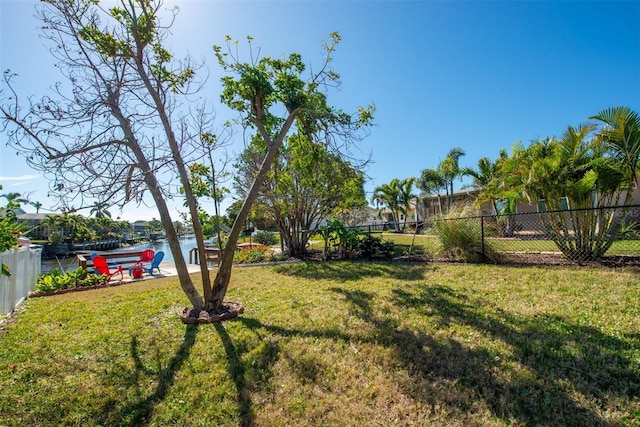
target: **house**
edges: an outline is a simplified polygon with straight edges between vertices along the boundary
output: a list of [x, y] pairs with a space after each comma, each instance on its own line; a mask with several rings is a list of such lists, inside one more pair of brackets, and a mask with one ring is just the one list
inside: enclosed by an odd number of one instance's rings
[[146, 221], [139, 220], [133, 223], [133, 229], [134, 233], [138, 233], [142, 234], [146, 232], [146, 229], [148, 222]]
[[50, 232], [49, 227], [43, 223], [47, 217], [53, 214], [27, 213], [21, 210], [20, 214], [16, 211], [18, 220], [25, 223], [25, 227], [24, 232], [28, 232], [31, 231], [30, 235], [34, 236], [37, 239], [48, 239]]
[[410, 224], [422, 221], [425, 219], [424, 209], [422, 207], [421, 199], [415, 198], [410, 200], [409, 207], [406, 217], [404, 214], [400, 214], [398, 219], [394, 219], [393, 214], [387, 206], [376, 212], [377, 222], [383, 221], [382, 222], [389, 225], [389, 228], [396, 229], [395, 221], [397, 220], [399, 224]]

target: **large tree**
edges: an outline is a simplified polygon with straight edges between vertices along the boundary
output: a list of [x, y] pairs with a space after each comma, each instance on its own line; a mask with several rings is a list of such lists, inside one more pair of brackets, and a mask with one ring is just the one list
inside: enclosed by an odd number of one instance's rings
[[96, 1], [74, 0], [52, 0], [39, 10], [45, 36], [52, 44], [52, 50], [70, 88], [58, 84], [55, 94], [23, 107], [11, 83], [14, 76], [6, 72], [1, 105], [3, 129], [12, 145], [25, 153], [31, 166], [52, 175], [53, 189], [70, 198], [78, 197], [81, 205], [97, 199], [115, 206], [142, 199], [148, 193], [157, 209], [176, 265], [181, 286], [198, 316], [203, 308], [209, 313], [221, 310], [230, 279], [235, 245], [245, 219], [283, 140], [293, 126], [328, 143], [349, 140], [360, 127], [371, 122], [373, 108], [360, 108], [355, 117], [329, 106], [323, 89], [339, 84], [339, 76], [328, 66], [339, 37], [334, 33], [326, 47], [326, 62], [306, 82], [301, 75], [306, 69], [299, 54], [292, 54], [286, 59], [261, 58], [249, 63], [242, 62], [218, 46], [214, 50], [220, 65], [231, 74], [223, 77], [222, 101], [242, 115], [241, 123], [259, 133], [267, 147], [262, 167], [249, 191], [232, 229], [212, 287], [206, 263], [201, 264], [202, 296], [196, 289], [188, 272], [166, 200], [179, 193], [173, 179], [176, 175], [188, 207], [200, 252], [205, 251], [196, 198], [191, 189], [187, 165], [208, 156], [202, 139], [212, 139], [211, 118], [204, 107], [185, 108], [190, 95], [199, 90], [202, 82], [197, 80], [198, 65], [188, 58], [177, 62], [163, 43], [170, 33], [160, 16], [162, 2], [158, 0], [122, 0], [107, 11]]
[[[323, 143], [311, 140], [299, 132], [285, 139], [274, 163], [263, 184], [258, 201], [265, 207], [274, 220], [288, 254], [294, 256], [302, 256], [305, 252], [309, 237], [316, 231], [322, 219], [337, 215], [340, 211], [365, 205], [364, 176], [352, 163], [329, 151]], [[242, 196], [252, 182], [259, 168], [265, 149], [263, 141], [258, 138], [242, 153], [237, 164], [236, 191]]]
[[[44, 36], [51, 44], [51, 50], [66, 81], [56, 85], [54, 93], [24, 106], [12, 86], [13, 74], [6, 72], [1, 107], [3, 128], [11, 144], [23, 152], [31, 165], [51, 177], [52, 188], [68, 206], [73, 199], [82, 208], [95, 200], [112, 205], [123, 205], [131, 201], [142, 202], [148, 193], [158, 211], [177, 269], [181, 286], [193, 306], [201, 309], [212, 293], [206, 264], [201, 265], [204, 300], [193, 284], [184, 259], [166, 200], [177, 194], [175, 175], [184, 190], [199, 248], [205, 250], [197, 214], [197, 206], [189, 185], [186, 164], [197, 160], [203, 155], [199, 138], [211, 127], [211, 119], [198, 107], [193, 108], [198, 114], [185, 114], [189, 95], [201, 89], [196, 72], [199, 66], [189, 59], [177, 62], [163, 43], [169, 33], [160, 16], [162, 1], [141, 0], [121, 1], [107, 11], [99, 2], [79, 0], [50, 0], [38, 10]], [[170, 13], [167, 22], [171, 23], [175, 17]]]

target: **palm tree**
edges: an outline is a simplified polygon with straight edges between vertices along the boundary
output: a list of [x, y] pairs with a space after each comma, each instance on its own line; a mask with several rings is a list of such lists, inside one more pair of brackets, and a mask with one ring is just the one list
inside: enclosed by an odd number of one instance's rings
[[457, 178], [462, 176], [459, 164], [459, 158], [467, 153], [460, 147], [456, 147], [451, 149], [446, 157], [438, 166], [438, 170], [446, 182], [448, 208], [450, 208], [453, 203], [453, 181]]
[[28, 203], [30, 201], [26, 198], [22, 197], [22, 194], [17, 192], [11, 192], [4, 194], [0, 195], [0, 197], [4, 197], [9, 202], [14, 202], [19, 204]]
[[623, 191], [628, 189], [630, 175], [620, 168], [621, 162], [611, 155], [612, 151], [599, 134], [595, 135], [596, 124], [584, 124], [576, 127], [569, 126], [561, 136], [539, 140], [525, 148], [520, 144], [516, 145], [510, 158], [503, 162], [499, 171], [499, 182], [506, 194], [521, 194], [531, 201], [540, 201], [541, 219], [548, 234], [567, 258], [581, 261], [598, 259], [607, 251], [616, 236], [616, 209], [605, 209], [610, 206], [617, 205]]
[[30, 204], [36, 209], [36, 213], [39, 213], [40, 208], [43, 206], [41, 202], [37, 201], [35, 202], [31, 202]]
[[399, 215], [398, 203], [399, 191], [399, 180], [394, 178], [389, 184], [382, 184], [374, 189], [372, 200], [381, 213], [382, 209], [386, 207], [391, 213], [393, 222], [397, 222]]
[[487, 157], [482, 157], [478, 162], [477, 169], [466, 167], [460, 170], [461, 176], [470, 176], [473, 180], [471, 186], [480, 191], [476, 201], [477, 206], [487, 202], [491, 202], [495, 212], [498, 214], [504, 214], [515, 213], [514, 211], [508, 210], [510, 206], [514, 206], [514, 203], [517, 198], [517, 194], [505, 194], [505, 192], [501, 187], [499, 171], [504, 163], [508, 158], [507, 150], [501, 149], [499, 158], [494, 161]]
[[372, 200], [380, 210], [386, 207], [391, 213], [393, 222], [399, 225], [400, 216], [404, 215], [404, 222], [402, 228], [403, 229], [406, 222], [406, 215], [410, 208], [410, 200], [416, 197], [412, 192], [412, 187], [415, 179], [411, 178], [400, 180], [395, 178], [388, 184], [384, 184], [375, 188]]
[[[628, 107], [613, 107], [613, 108], [602, 110], [597, 115], [590, 117], [603, 123], [605, 126], [600, 130], [599, 135], [611, 150], [614, 155], [614, 159], [618, 162], [628, 175], [630, 189], [633, 183], [639, 185], [638, 171], [640, 152], [640, 116]], [[627, 191], [625, 204], [630, 204], [632, 191]]]
[[[413, 186], [415, 182], [416, 178], [408, 178], [400, 181], [398, 203], [400, 211], [404, 216], [404, 220], [402, 226], [402, 231], [404, 231], [408, 215], [411, 209], [411, 200], [416, 199], [416, 216], [417, 214], [417, 195], [413, 193]], [[416, 228], [417, 226], [417, 216], [416, 218]]]
[[417, 181], [416, 185], [423, 193], [423, 195], [430, 196], [435, 194], [437, 197], [439, 210], [441, 215], [443, 214], [441, 195], [442, 190], [446, 191], [447, 185], [445, 179], [437, 169], [428, 168], [421, 171], [421, 176]]
[[104, 202], [98, 202], [100, 201], [96, 202], [95, 203], [90, 212], [90, 215], [94, 215], [97, 218], [112, 218], [111, 213], [107, 210], [108, 206], [108, 204]]

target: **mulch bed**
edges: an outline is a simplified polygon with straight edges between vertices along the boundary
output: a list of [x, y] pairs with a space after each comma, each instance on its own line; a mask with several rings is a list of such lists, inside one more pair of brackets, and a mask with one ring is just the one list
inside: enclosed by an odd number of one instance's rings
[[217, 323], [227, 320], [233, 319], [244, 312], [244, 307], [241, 303], [229, 301], [225, 301], [218, 310], [208, 312], [204, 310], [199, 311], [193, 308], [184, 308], [180, 314], [180, 318], [184, 324], [194, 324]]

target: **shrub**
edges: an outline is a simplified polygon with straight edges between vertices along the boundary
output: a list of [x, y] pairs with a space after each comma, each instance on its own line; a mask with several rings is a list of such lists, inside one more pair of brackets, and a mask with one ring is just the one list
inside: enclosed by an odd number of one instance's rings
[[82, 267], [78, 267], [76, 270], [63, 273], [58, 269], [54, 269], [51, 273], [40, 275], [36, 283], [36, 291], [41, 292], [53, 292], [62, 289], [66, 289], [81, 286], [102, 285], [106, 283], [107, 279], [106, 275], [90, 274], [86, 274], [86, 271]]
[[360, 233], [356, 230], [347, 228], [339, 219], [332, 219], [327, 225], [320, 227], [318, 232], [322, 237], [324, 241], [324, 248], [323, 255], [324, 259], [331, 259], [334, 255], [339, 259], [351, 259], [355, 254], [360, 238]]
[[267, 251], [262, 248], [253, 248], [249, 250], [236, 250], [234, 254], [234, 263], [240, 263], [238, 264], [247, 263], [256, 263], [265, 261], [267, 257]]
[[266, 230], [259, 230], [252, 236], [252, 240], [267, 246], [271, 246], [276, 244], [276, 237], [274, 233]]
[[471, 206], [466, 205], [452, 207], [448, 214], [439, 219], [434, 221], [433, 226], [434, 230], [440, 241], [441, 249], [441, 253], [446, 256], [458, 260], [472, 262], [477, 262], [486, 259], [495, 259], [493, 251], [489, 248], [487, 244], [483, 246], [483, 242], [481, 224], [481, 219], [478, 212]]
[[377, 258], [390, 258], [394, 255], [395, 249], [395, 244], [391, 241], [384, 241], [378, 237], [367, 237], [360, 241], [358, 248], [360, 252], [360, 255], [368, 259]]

